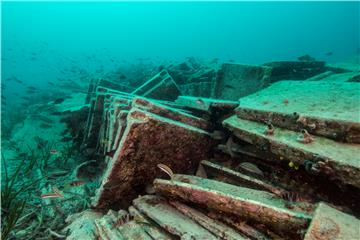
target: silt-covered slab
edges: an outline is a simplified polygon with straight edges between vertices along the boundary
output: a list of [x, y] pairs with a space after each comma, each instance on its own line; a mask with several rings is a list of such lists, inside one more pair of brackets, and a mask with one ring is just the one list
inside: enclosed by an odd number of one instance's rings
[[297, 141], [301, 133], [279, 128], [275, 128], [273, 135], [265, 135], [266, 124], [241, 119], [236, 116], [232, 116], [223, 122], [224, 126], [234, 133], [235, 136], [244, 141], [253, 144], [258, 148], [289, 160], [299, 165], [305, 164], [310, 165], [314, 172], [323, 174], [334, 180], [339, 180], [343, 183], [352, 185], [360, 188], [360, 165], [359, 144], [352, 144], [340, 143], [323, 137], [313, 136], [313, 142], [306, 144]]
[[360, 111], [359, 107], [360, 97], [360, 84], [356, 83], [345, 82], [303, 81], [281, 81], [259, 92], [240, 99], [240, 106], [235, 110], [238, 116], [244, 119], [262, 122], [270, 122], [274, 125], [292, 130], [307, 129], [308, 132], [313, 134], [323, 136], [339, 141], [354, 143], [360, 143]]

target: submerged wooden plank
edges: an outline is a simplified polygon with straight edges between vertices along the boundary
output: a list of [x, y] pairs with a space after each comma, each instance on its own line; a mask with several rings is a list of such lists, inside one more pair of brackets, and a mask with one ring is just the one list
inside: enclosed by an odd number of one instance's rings
[[233, 116], [224, 121], [223, 125], [235, 134], [235, 136], [242, 140], [255, 145], [259, 148], [294, 162], [298, 165], [302, 165], [307, 161], [314, 173], [321, 173], [334, 180], [336, 179], [345, 184], [349, 184], [360, 188], [360, 156], [359, 152], [360, 144], [351, 144], [341, 143], [322, 137], [314, 136], [313, 142], [306, 144], [299, 142], [298, 139], [301, 134], [296, 132], [279, 128], [275, 128], [274, 135], [264, 135], [264, 131], [267, 125], [256, 122], [249, 121]]
[[330, 207], [324, 203], [320, 203], [314, 214], [314, 216], [312, 220], [305, 236], [304, 240], [325, 240], [329, 239], [334, 240], [341, 240], [360, 239], [360, 223], [359, 219]]
[[277, 198], [272, 194], [267, 192], [251, 189], [236, 186], [225, 183], [193, 176], [179, 175], [175, 175], [171, 181], [159, 179], [154, 180], [154, 186], [157, 192], [172, 197], [178, 198], [198, 204], [204, 205], [208, 208], [223, 212], [240, 216], [247, 220], [263, 223], [269, 227], [283, 234], [291, 232], [295, 232], [306, 229], [311, 218], [311, 208], [305, 211], [294, 206], [293, 210], [289, 210], [286, 206], [287, 202], [281, 199]]
[[152, 196], [144, 196], [133, 201], [134, 206], [158, 224], [164, 229], [174, 235], [181, 237], [181, 239], [219, 239], [214, 235], [212, 235], [209, 231], [202, 227], [193, 220], [172, 207], [163, 199], [158, 197]]
[[360, 112], [359, 108], [360, 94], [360, 84], [348, 82], [304, 81], [281, 81], [259, 92], [240, 99], [240, 106], [235, 110], [238, 116], [244, 119], [262, 122], [269, 122], [274, 125], [292, 130], [296, 130], [307, 129], [308, 132], [313, 134], [323, 136], [339, 141], [354, 143], [360, 143]]

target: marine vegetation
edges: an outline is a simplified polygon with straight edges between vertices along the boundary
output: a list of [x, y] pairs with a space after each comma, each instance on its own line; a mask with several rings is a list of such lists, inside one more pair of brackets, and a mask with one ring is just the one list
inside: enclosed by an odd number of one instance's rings
[[23, 215], [24, 209], [26, 205], [26, 196], [29, 196], [29, 192], [35, 184], [39, 182], [40, 179], [31, 179], [27, 181], [20, 181], [21, 174], [28, 172], [32, 170], [34, 166], [34, 161], [29, 161], [29, 163], [26, 167], [26, 162], [23, 158], [20, 163], [14, 170], [12, 174], [8, 173], [8, 169], [7, 162], [3, 154], [1, 156], [2, 160], [4, 173], [3, 176], [4, 176], [1, 187], [1, 218], [2, 230], [1, 234], [3, 239], [8, 239], [12, 231], [15, 227], [18, 222], [19, 218]]

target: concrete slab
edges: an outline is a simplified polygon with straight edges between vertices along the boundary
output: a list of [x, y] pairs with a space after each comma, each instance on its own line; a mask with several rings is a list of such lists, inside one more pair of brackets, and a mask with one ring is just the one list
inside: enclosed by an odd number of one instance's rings
[[308, 144], [305, 144], [298, 141], [299, 133], [292, 131], [279, 128], [275, 128], [275, 132], [272, 136], [264, 134], [264, 129], [266, 129], [266, 125], [261, 123], [241, 119], [236, 116], [232, 116], [224, 121], [223, 125], [235, 134], [235, 136], [244, 141], [253, 144], [264, 151], [268, 151], [275, 155], [291, 161], [298, 165], [303, 165], [306, 160], [313, 163], [312, 167], [316, 172], [324, 174], [333, 180], [338, 180], [344, 184], [349, 184], [360, 188], [360, 163], [359, 144], [349, 144], [341, 143], [322, 137], [314, 136], [314, 141]]
[[86, 123], [85, 132], [83, 141], [86, 146], [91, 148], [95, 148], [97, 146], [99, 138], [99, 134], [102, 123], [103, 115], [104, 115], [105, 103], [110, 104], [110, 100], [115, 96], [124, 100], [122, 101], [127, 101], [133, 97], [132, 95], [122, 92], [117, 91], [110, 89], [101, 87], [97, 87], [94, 95], [90, 99], [90, 104], [87, 122]]
[[345, 73], [331, 74], [327, 76], [325, 76], [321, 78], [315, 78], [316, 76], [314, 78], [308, 79], [306, 80], [309, 81], [317, 81], [334, 82], [352, 82], [353, 80], [354, 79], [360, 76], [360, 72], [347, 72]]
[[359, 219], [330, 207], [324, 203], [320, 203], [315, 212], [314, 216], [306, 233], [304, 240], [325, 240], [329, 239], [336, 240], [359, 239], [360, 235], [360, 223]]
[[176, 201], [170, 201], [169, 204], [176, 209], [206, 229], [210, 232], [218, 238], [216, 239], [238, 240], [247, 239], [247, 238], [228, 226], [221, 222], [213, 219], [209, 217], [201, 212], [193, 208], [191, 208], [186, 205]]
[[[121, 225], [118, 229], [121, 233], [125, 240], [126, 239], [147, 240], [153, 240], [153, 239], [145, 230], [141, 224], [140, 224], [136, 221], [129, 221], [128, 223]], [[111, 240], [116, 240], [116, 238], [111, 238]]]
[[285, 194], [285, 190], [259, 179], [239, 172], [212, 162], [206, 160], [202, 160], [204, 161], [201, 161], [201, 165], [205, 168], [206, 172], [208, 175], [215, 174], [219, 176], [223, 176], [227, 177], [232, 180], [233, 185], [235, 183], [240, 186], [255, 189], [269, 192], [274, 194], [278, 196], [281, 196], [284, 192]]
[[200, 118], [189, 114], [179, 109], [163, 105], [154, 101], [149, 99], [139, 98], [134, 98], [132, 102], [132, 106], [160, 116], [164, 117], [190, 125], [201, 129], [206, 130], [209, 128], [209, 123], [203, 119]]
[[267, 66], [272, 68], [271, 77], [271, 82], [275, 82], [281, 80], [287, 79], [296, 80], [303, 80], [326, 71], [325, 62], [321, 61], [277, 61], [263, 64], [263, 66]]
[[189, 169], [195, 168], [200, 161], [209, 157], [210, 151], [214, 143], [207, 132], [189, 125], [158, 116], [135, 108], [129, 112], [127, 119], [127, 125], [118, 147], [113, 157], [109, 162], [104, 174], [102, 184], [95, 197], [94, 204], [97, 207], [104, 207], [109, 204], [114, 203], [122, 198], [134, 188], [144, 186], [152, 181], [160, 172], [157, 166], [160, 163], [165, 164], [176, 172], [183, 172]]
[[359, 107], [360, 97], [360, 84], [356, 83], [346, 83], [318, 81], [281, 81], [255, 94], [240, 99], [240, 105], [235, 111], [239, 117], [260, 122], [270, 122], [274, 125], [292, 130], [299, 130], [305, 128], [309, 133], [322, 136], [340, 141], [355, 143], [360, 143], [360, 111]]
[[154, 180], [154, 186], [157, 192], [169, 197], [179, 198], [185, 201], [199, 204], [218, 211], [239, 216], [247, 220], [262, 223], [280, 233], [284, 235], [306, 229], [311, 219], [312, 210], [305, 211], [295, 207], [290, 211], [286, 206], [286, 201], [276, 198], [274, 194], [262, 191], [240, 187], [217, 181], [193, 176], [179, 175], [177, 173], [171, 181], [159, 179]]
[[217, 98], [231, 100], [237, 100], [241, 97], [251, 94], [265, 87], [269, 84], [269, 79], [272, 69], [271, 67], [264, 66], [260, 66], [246, 65], [234, 63], [224, 63], [221, 68], [218, 72], [217, 81], [215, 87], [215, 95]]
[[178, 236], [182, 239], [218, 239], [217, 237], [201, 226], [197, 222], [186, 216], [174, 208], [169, 205], [164, 199], [158, 197], [152, 196], [144, 196], [134, 200], [133, 203], [136, 208], [154, 221], [164, 229], [174, 235]]
[[132, 218], [135, 221], [142, 226], [146, 233], [150, 235], [153, 239], [161, 239], [165, 240], [176, 239], [177, 237], [173, 235], [172, 235], [164, 230], [157, 224], [144, 214], [142, 213], [133, 206], [129, 206], [129, 212]]
[[177, 85], [169, 74], [166, 70], [163, 70], [157, 74], [142, 85], [132, 92], [132, 94], [149, 98], [165, 100], [175, 100], [181, 93]]

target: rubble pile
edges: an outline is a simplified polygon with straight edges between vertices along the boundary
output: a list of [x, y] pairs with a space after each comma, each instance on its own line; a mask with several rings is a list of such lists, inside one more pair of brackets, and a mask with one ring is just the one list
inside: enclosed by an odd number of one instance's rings
[[[359, 236], [360, 196], [360, 161], [359, 157], [360, 125], [358, 106], [359, 85], [355, 80], [358, 72], [338, 73], [328, 72], [321, 62], [285, 64], [286, 68], [281, 68], [279, 63], [260, 66], [250, 66], [231, 63], [222, 65], [216, 74], [216, 81], [212, 73], [201, 70], [201, 66], [193, 62], [160, 72], [133, 91], [110, 87], [104, 80], [92, 83], [87, 98], [89, 109], [82, 148], [90, 149], [103, 166], [98, 188], [92, 200], [92, 209], [68, 217], [67, 239], [310, 239], [355, 239]], [[182, 94], [196, 91], [189, 75], [208, 76], [206, 83], [212, 86], [211, 91], [201, 96], [188, 96]], [[307, 72], [300, 72], [301, 78], [288, 74], [289, 69], [313, 68]], [[287, 76], [297, 81], [277, 81]], [[220, 99], [216, 98], [217, 92], [223, 94]]]

